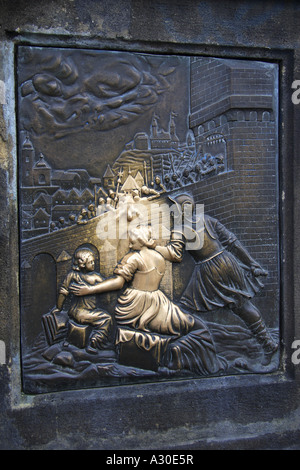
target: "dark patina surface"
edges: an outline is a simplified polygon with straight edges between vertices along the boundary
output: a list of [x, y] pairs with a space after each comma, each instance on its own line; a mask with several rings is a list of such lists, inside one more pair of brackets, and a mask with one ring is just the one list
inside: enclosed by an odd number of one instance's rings
[[[1, 94], [0, 139], [1, 171], [1, 263], [2, 281], [0, 338], [1, 342], [0, 371], [1, 402], [0, 447], [7, 449], [144, 449], [298, 448], [299, 436], [299, 365], [292, 363], [293, 341], [300, 336], [298, 321], [297, 162], [299, 108], [292, 101], [292, 82], [300, 77], [298, 20], [300, 12], [298, 2], [132, 2], [48, 2], [47, 12], [39, 2], [1, 3], [1, 76], [6, 92]], [[121, 195], [143, 198], [151, 206], [159, 202], [182, 207], [184, 201], [205, 205], [208, 252], [186, 248], [187, 239], [178, 242], [171, 229], [168, 237], [130, 236], [131, 247], [113, 237], [99, 238], [99, 221], [107, 221], [101, 210], [112, 213], [119, 209]], [[135, 307], [133, 319], [129, 306], [155, 296], [157, 302], [167, 303], [172, 318], [163, 332], [156, 321], [163, 308], [152, 311], [152, 323], [145, 322], [143, 309]], [[70, 281], [78, 278], [95, 287], [91, 301], [84, 302]], [[244, 296], [248, 296], [247, 304], [235, 295], [241, 288], [241, 273], [248, 273]], [[165, 275], [160, 279], [151, 274], [145, 291], [144, 274], [154, 271]], [[120, 303], [120, 278], [129, 283]], [[224, 301], [224, 284], [236, 292]], [[127, 215], [129, 221], [135, 212], [136, 198]], [[225, 269], [231, 259], [231, 277]], [[135, 322], [123, 326], [129, 315]], [[67, 303], [73, 294], [76, 306]]]

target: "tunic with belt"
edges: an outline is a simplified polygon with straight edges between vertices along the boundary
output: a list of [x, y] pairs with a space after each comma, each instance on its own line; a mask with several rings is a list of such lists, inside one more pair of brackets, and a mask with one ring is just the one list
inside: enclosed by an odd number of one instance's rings
[[241, 306], [245, 300], [252, 298], [263, 286], [259, 279], [253, 275], [249, 267], [242, 264], [239, 259], [230, 252], [231, 248], [237, 239], [236, 236], [217, 220], [209, 216], [204, 217], [203, 231], [201, 239], [201, 246], [196, 250], [191, 249], [189, 252], [195, 261], [195, 267], [191, 278], [182, 296], [181, 301], [183, 304], [193, 310], [200, 311], [209, 311], [227, 306], [232, 308]]

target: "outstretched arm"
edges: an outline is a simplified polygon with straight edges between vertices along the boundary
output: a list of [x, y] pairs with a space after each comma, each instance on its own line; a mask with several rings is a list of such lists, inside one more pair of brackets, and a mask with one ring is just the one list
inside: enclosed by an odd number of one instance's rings
[[246, 265], [247, 266], [249, 266], [252, 272], [256, 277], [261, 276], [267, 276], [267, 271], [262, 268], [259, 264], [259, 263], [254, 260], [244, 246], [237, 240], [232, 243], [230, 251], [236, 256], [240, 259], [240, 261]]
[[114, 277], [106, 280], [98, 284], [92, 286], [88, 286], [83, 284], [78, 284], [70, 286], [70, 291], [77, 296], [81, 296], [95, 294], [99, 294], [107, 292], [121, 289], [124, 285], [125, 281], [123, 277], [118, 275]]
[[181, 262], [183, 258], [185, 245], [185, 241], [184, 237], [182, 233], [173, 231], [171, 234], [171, 238], [169, 242], [166, 246], [156, 246], [155, 250], [159, 252], [166, 260], [173, 262]]
[[215, 219], [209, 218], [207, 222], [209, 226], [213, 226], [217, 233], [220, 241], [224, 247], [234, 255], [245, 265], [250, 269], [252, 273], [255, 277], [262, 276], [267, 276], [267, 271], [262, 268], [257, 261], [254, 260], [248, 251], [241, 243], [233, 233], [228, 230], [225, 226]]

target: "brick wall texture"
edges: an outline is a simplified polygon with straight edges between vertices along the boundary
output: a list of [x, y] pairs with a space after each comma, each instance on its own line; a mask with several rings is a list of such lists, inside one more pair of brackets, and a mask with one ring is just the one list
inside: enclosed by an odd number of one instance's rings
[[238, 236], [239, 240], [246, 246], [252, 255], [270, 273], [265, 281], [265, 287], [256, 300], [263, 311], [264, 318], [272, 326], [277, 325], [279, 312], [279, 242], [278, 191], [279, 186], [278, 177], [277, 116], [276, 104], [277, 82], [277, 65], [239, 60], [222, 60], [211, 58], [196, 58], [191, 60], [191, 106], [190, 125], [193, 130], [198, 148], [204, 143], [207, 137], [213, 134], [223, 134], [227, 145], [227, 162], [228, 172], [201, 181], [194, 189], [195, 202], [204, 203], [206, 213], [216, 217]]

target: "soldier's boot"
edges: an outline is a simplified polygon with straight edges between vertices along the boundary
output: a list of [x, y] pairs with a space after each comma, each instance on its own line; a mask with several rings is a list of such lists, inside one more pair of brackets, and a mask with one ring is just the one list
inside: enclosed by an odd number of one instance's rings
[[262, 319], [261, 319], [252, 324], [248, 326], [255, 337], [258, 343], [262, 346], [264, 353], [264, 358], [262, 362], [263, 365], [268, 365], [271, 361], [272, 357], [278, 349], [278, 343], [273, 339], [268, 330], [265, 324]]

